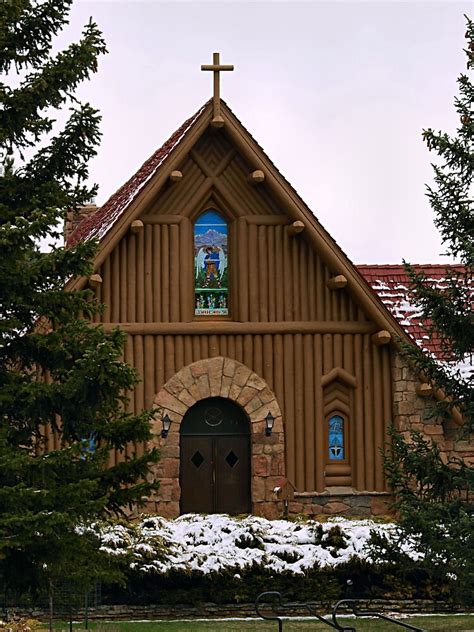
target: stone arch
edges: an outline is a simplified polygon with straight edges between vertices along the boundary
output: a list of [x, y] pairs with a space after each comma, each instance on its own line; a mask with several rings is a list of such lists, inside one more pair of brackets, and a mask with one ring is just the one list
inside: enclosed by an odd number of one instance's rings
[[[285, 471], [284, 460], [284, 438], [282, 414], [276, 396], [263, 379], [243, 364], [230, 358], [220, 356], [198, 361], [184, 367], [171, 378], [156, 395], [154, 405], [161, 409], [153, 424], [154, 442], [160, 450], [160, 462], [154, 467], [153, 476], [160, 480], [160, 488], [153, 500], [151, 509], [167, 517], [176, 517], [179, 513], [180, 488], [179, 482], [180, 430], [181, 421], [187, 410], [197, 402], [208, 397], [225, 397], [240, 405], [247, 415], [250, 423], [252, 460], [251, 485], [252, 513], [265, 516], [278, 515], [274, 490]], [[271, 437], [265, 436], [265, 417], [269, 411], [276, 419]], [[171, 428], [166, 439], [161, 438], [162, 418], [166, 413], [172, 421]]]

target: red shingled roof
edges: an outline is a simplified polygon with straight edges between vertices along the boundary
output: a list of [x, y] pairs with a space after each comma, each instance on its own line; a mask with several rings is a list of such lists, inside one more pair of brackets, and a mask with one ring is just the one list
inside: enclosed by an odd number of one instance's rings
[[101, 239], [128, 207], [166, 159], [198, 120], [210, 102], [208, 101], [176, 131], [170, 137], [140, 168], [132, 177], [109, 198], [107, 202], [90, 215], [82, 220], [68, 239], [67, 246], [74, 246], [78, 241], [94, 238]]
[[[422, 326], [420, 318], [420, 309], [413, 304], [413, 297], [409, 290], [410, 281], [403, 265], [367, 265], [356, 265], [359, 271], [384, 304], [412, 338], [419, 343], [422, 347], [441, 359], [443, 358], [439, 336], [435, 334], [428, 336]], [[423, 272], [428, 280], [442, 289], [448, 270], [457, 270], [461, 272], [465, 269], [463, 265], [453, 265], [417, 264], [412, 267], [418, 272]]]

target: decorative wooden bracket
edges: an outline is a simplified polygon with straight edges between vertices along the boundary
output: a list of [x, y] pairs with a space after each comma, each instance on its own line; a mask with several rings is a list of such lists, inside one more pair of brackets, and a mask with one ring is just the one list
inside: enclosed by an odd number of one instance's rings
[[132, 233], [136, 234], [142, 231], [144, 227], [144, 225], [142, 221], [138, 219], [132, 222], [130, 226], [130, 229]]
[[102, 283], [102, 277], [98, 274], [94, 274], [89, 277], [89, 286], [93, 289], [95, 289], [99, 287]]
[[255, 170], [249, 174], [248, 179], [251, 184], [258, 184], [264, 181], [265, 179], [265, 175], [263, 171], [258, 169], [256, 170]]
[[180, 181], [183, 177], [183, 175], [181, 171], [179, 170], [175, 170], [171, 171], [169, 178], [171, 182], [176, 182]]
[[337, 275], [335, 276], [330, 278], [327, 282], [327, 287], [331, 290], [338, 290], [346, 287], [348, 282], [346, 277], [343, 275]]
[[389, 331], [385, 330], [382, 330], [378, 332], [374, 334], [373, 334], [371, 338], [373, 343], [377, 346], [382, 346], [387, 344], [391, 342], [392, 337]]
[[288, 228], [288, 233], [290, 236], [294, 236], [300, 233], [304, 230], [305, 226], [303, 222], [298, 220], [292, 223]]

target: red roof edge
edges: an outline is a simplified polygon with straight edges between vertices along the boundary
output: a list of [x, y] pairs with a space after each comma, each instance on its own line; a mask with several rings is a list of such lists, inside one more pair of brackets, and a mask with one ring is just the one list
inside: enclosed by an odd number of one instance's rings
[[123, 185], [100, 207], [93, 213], [82, 220], [70, 236], [66, 244], [69, 248], [80, 241], [96, 237], [103, 237], [128, 207], [156, 171], [171, 153], [185, 135], [197, 122], [210, 102], [209, 100], [192, 116], [183, 123], [168, 139], [163, 145], [148, 158], [131, 178]]

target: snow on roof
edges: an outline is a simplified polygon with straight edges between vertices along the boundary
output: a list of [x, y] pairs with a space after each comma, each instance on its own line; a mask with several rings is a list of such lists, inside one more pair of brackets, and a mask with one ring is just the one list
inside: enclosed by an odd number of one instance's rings
[[[429, 335], [427, 334], [420, 316], [422, 311], [413, 303], [413, 294], [409, 291], [410, 282], [406, 271], [403, 265], [367, 265], [363, 264], [356, 267], [387, 308], [411, 337], [424, 349], [440, 360], [446, 359], [443, 354], [440, 337], [435, 332]], [[413, 264], [414, 271], [424, 273], [428, 281], [441, 290], [446, 286], [446, 280], [449, 270], [464, 272], [464, 266], [460, 265], [426, 264]], [[473, 370], [471, 360], [467, 359], [457, 367], [465, 374], [470, 374]]]
[[109, 198], [107, 202], [90, 215], [82, 220], [68, 239], [67, 246], [72, 246], [80, 241], [94, 238], [101, 239], [105, 235], [142, 190], [166, 159], [178, 145], [198, 120], [208, 105], [209, 100], [192, 116], [181, 125], [170, 137], [138, 170], [132, 177]]

